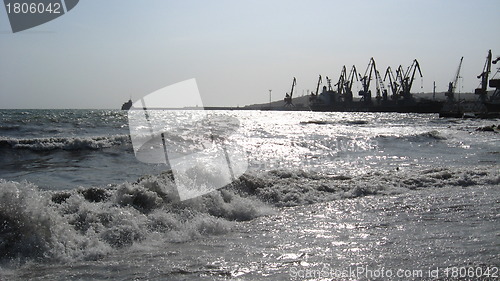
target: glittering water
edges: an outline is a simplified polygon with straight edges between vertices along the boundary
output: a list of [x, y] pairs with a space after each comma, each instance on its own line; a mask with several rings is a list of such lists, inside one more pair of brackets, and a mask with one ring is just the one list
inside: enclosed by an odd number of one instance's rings
[[[249, 163], [247, 172], [230, 185], [201, 197], [179, 202], [171, 175], [165, 165], [140, 163], [134, 156], [125, 112], [104, 110], [7, 110], [0, 112], [0, 274], [0, 280], [132, 279], [145, 280], [194, 280], [198, 279], [285, 280], [293, 279], [400, 280], [459, 278], [461, 268], [475, 271], [468, 279], [492, 277], [499, 265], [500, 137], [498, 132], [477, 129], [497, 124], [499, 120], [471, 120], [441, 119], [433, 114], [212, 111], [200, 121], [197, 111], [163, 112], [153, 120], [159, 125], [175, 126], [176, 134], [171, 134], [167, 141], [180, 144], [179, 154], [203, 148], [203, 134], [209, 126], [212, 135], [221, 136], [246, 150]], [[227, 124], [216, 122], [222, 115], [238, 121]]]

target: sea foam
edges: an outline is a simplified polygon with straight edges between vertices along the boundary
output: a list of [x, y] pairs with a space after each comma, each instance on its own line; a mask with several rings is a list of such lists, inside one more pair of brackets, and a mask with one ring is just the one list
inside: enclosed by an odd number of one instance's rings
[[116, 135], [112, 136], [84, 137], [60, 137], [38, 138], [0, 138], [0, 148], [4, 147], [16, 149], [26, 149], [34, 151], [47, 151], [60, 149], [65, 150], [95, 150], [119, 145], [130, 144], [130, 137], [127, 135]]
[[62, 260], [95, 260], [123, 248], [159, 240], [165, 243], [183, 242], [202, 237], [227, 233], [240, 221], [247, 221], [262, 216], [275, 214], [278, 208], [366, 196], [378, 196], [398, 194], [417, 189], [452, 187], [457, 188], [500, 184], [500, 178], [494, 166], [481, 166], [470, 169], [450, 168], [402, 169], [390, 171], [372, 172], [356, 177], [345, 175], [330, 175], [297, 170], [277, 170], [266, 172], [248, 172], [226, 187], [193, 199], [180, 201], [170, 172], [143, 176], [136, 181], [102, 187], [81, 187], [67, 191], [42, 191], [31, 183], [0, 180], [0, 258], [4, 261], [16, 259], [24, 260], [37, 259]]

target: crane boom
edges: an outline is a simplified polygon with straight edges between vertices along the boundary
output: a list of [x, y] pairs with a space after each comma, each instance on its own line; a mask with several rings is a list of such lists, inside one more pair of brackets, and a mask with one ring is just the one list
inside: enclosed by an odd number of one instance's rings
[[460, 61], [455, 78], [453, 84], [452, 92], [454, 93], [458, 82], [458, 80], [460, 76], [460, 72], [462, 64], [463, 58], [462, 56], [460, 60]]
[[362, 78], [360, 74], [360, 80], [362, 81], [363, 87], [363, 89], [366, 93], [369, 89], [370, 83], [372, 79], [372, 74], [376, 68], [374, 58], [373, 60], [373, 56], [370, 60], [366, 70], [363, 77]]
[[[392, 93], [392, 99], [398, 99], [398, 96], [400, 84], [397, 83], [397, 78], [395, 78], [393, 73], [391, 67], [389, 66], [386, 71], [384, 78], [384, 82], [386, 78], [389, 77], [389, 80], [390, 86]], [[398, 70], [397, 71], [398, 73]]]
[[322, 78], [320, 74], [319, 77], [316, 90], [315, 94], [318, 95], [319, 89], [320, 84], [322, 83]]
[[293, 79], [291, 91], [290, 96], [291, 98], [293, 96], [294, 88], [296, 85], [296, 78], [294, 77]]
[[412, 76], [409, 82], [409, 86], [408, 91], [410, 91], [413, 84], [414, 79], [417, 68], [421, 78], [423, 77], [418, 61], [415, 58], [414, 60], [411, 67], [410, 65], [409, 71], [411, 72], [412, 68], [413, 70]]
[[458, 83], [458, 80], [460, 76], [460, 72], [462, 64], [463, 58], [462, 56], [455, 76], [453, 82], [450, 82], [449, 85], [448, 90], [445, 94], [446, 98], [447, 96], [448, 101], [454, 101], [454, 96], [456, 87]]
[[376, 66], [373, 57], [370, 60], [366, 70], [363, 76], [360, 75], [360, 81], [362, 82], [363, 90], [360, 91], [359, 94], [362, 98], [362, 99], [365, 103], [370, 104], [371, 102], [371, 92], [369, 89], [370, 84], [372, 77], [372, 73], [377, 71], [376, 70]]
[[334, 91], [332, 90], [331, 79], [327, 76], [325, 77], [327, 82], [328, 87], [328, 91]]
[[293, 97], [294, 88], [296, 84], [296, 79], [297, 78], [293, 77], [292, 86], [290, 94], [286, 93], [284, 100], [285, 104], [285, 107], [290, 106], [294, 106], [292, 102], [292, 95]]
[[412, 87], [416, 72], [418, 70], [420, 77], [423, 77], [418, 61], [414, 59], [412, 64], [407, 70], [404, 74], [401, 74], [402, 69], [401, 65], [399, 69], [400, 73], [399, 74], [402, 79], [401, 83], [402, 91], [402, 95], [405, 100], [411, 100], [412, 96], [410, 92]]
[[[376, 69], [375, 74], [377, 85], [377, 93], [376, 97], [378, 101], [379, 100], [383, 98], [385, 100], [387, 100], [387, 91], [384, 86], [383, 81], [380, 74], [378, 70], [377, 71]], [[382, 97], [381, 95], [382, 92]]]
[[346, 69], [344, 65], [343, 70], [343, 72], [342, 81], [338, 80], [340, 84], [339, 87], [342, 91], [339, 91], [341, 99], [345, 102], [350, 103], [353, 101], [352, 87], [354, 79], [358, 80], [359, 81], [357, 76], [358, 74], [355, 66], [353, 65], [349, 73], [349, 75], [346, 75]]
[[485, 64], [483, 68], [483, 72], [479, 75], [477, 76], [478, 80], [480, 77], [481, 81], [481, 87], [475, 90], [475, 94], [480, 95], [480, 98], [483, 102], [486, 101], [487, 92], [488, 82], [489, 73], [491, 72], [491, 67], [492, 57], [491, 50], [489, 50], [488, 53]]
[[337, 93], [340, 95], [338, 96], [342, 96], [342, 95], [344, 91], [344, 85], [346, 78], [346, 69], [345, 64], [342, 69], [341, 74], [338, 81], [334, 86], [337, 86]]
[[396, 72], [396, 80], [399, 81], [400, 87], [402, 87], [404, 79], [404, 71], [402, 65], [399, 65], [399, 66]]
[[349, 82], [350, 83], [347, 88], [350, 90], [352, 87], [353, 81], [355, 77], [357, 81], [359, 81], [357, 75], [357, 71], [355, 65], [353, 65], [350, 72], [349, 77], [348, 75], [347, 82]]

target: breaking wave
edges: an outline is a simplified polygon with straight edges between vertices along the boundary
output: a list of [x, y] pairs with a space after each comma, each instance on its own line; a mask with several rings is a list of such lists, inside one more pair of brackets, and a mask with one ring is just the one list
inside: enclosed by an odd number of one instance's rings
[[365, 120], [346, 120], [336, 121], [318, 120], [310, 120], [306, 121], [301, 121], [300, 124], [303, 125], [311, 124], [322, 125], [333, 125], [337, 124], [350, 125], [364, 125], [369, 124], [369, 121]]
[[0, 131], [19, 131], [21, 127], [20, 125], [0, 125]]
[[433, 130], [434, 131], [430, 131], [421, 133], [407, 135], [397, 136], [379, 135], [378, 138], [386, 139], [393, 138], [397, 139], [398, 140], [402, 140], [416, 142], [436, 141], [440, 141], [448, 139], [447, 138], [437, 131]]
[[385, 172], [372, 172], [355, 178], [342, 175], [327, 175], [296, 170], [278, 170], [262, 173], [247, 173], [228, 186], [200, 197], [184, 201], [179, 200], [170, 172], [144, 176], [136, 181], [102, 187], [81, 187], [68, 191], [45, 191], [30, 183], [0, 180], [0, 261], [37, 259], [48, 260], [97, 260], [118, 249], [153, 240], [159, 240], [168, 243], [183, 242], [205, 236], [227, 233], [240, 221], [246, 221], [277, 212], [280, 208], [362, 196], [399, 194], [411, 190], [426, 188], [463, 187], [500, 184], [500, 178], [494, 166], [484, 166], [469, 169], [435, 168], [418, 171], [414, 169]]
[[112, 136], [86, 137], [60, 137], [38, 138], [21, 139], [17, 138], [0, 138], [0, 148], [25, 149], [33, 151], [67, 150], [94, 150], [127, 144], [130, 144], [130, 137], [127, 135], [116, 135]]

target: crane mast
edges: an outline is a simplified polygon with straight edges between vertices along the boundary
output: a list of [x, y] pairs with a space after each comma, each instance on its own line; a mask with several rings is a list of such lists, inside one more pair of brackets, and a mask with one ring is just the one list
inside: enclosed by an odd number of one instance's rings
[[[309, 102], [311, 103], [315, 103], [318, 97], [319, 92], [319, 88], [322, 82], [322, 77], [320, 74], [318, 80], [316, 90], [315, 92], [311, 92], [311, 94], [309, 98]], [[326, 77], [328, 84], [328, 85], [331, 90], [331, 82], [329, 78], [327, 77]]]
[[375, 73], [377, 85], [377, 91], [376, 98], [378, 103], [380, 103], [381, 98], [382, 99], [385, 101], [387, 101], [387, 91], [384, 86], [383, 81], [378, 70], [376, 70]]
[[316, 90], [315, 94], [317, 97], [319, 90], [320, 85], [322, 82], [322, 77], [320, 74], [319, 77]]
[[[416, 71], [418, 70], [420, 77], [423, 77], [421, 71], [418, 61], [415, 58], [412, 64], [407, 70], [404, 75], [402, 81], [402, 95], [404, 100], [411, 100], [412, 96], [410, 92], [412, 87]], [[411, 78], [410, 76], [411, 73]]]
[[353, 101], [352, 87], [354, 78], [358, 81], [357, 72], [355, 65], [353, 65], [347, 78], [343, 85], [344, 91], [343, 99], [344, 101], [349, 103]]
[[485, 101], [486, 101], [487, 94], [488, 80], [489, 73], [491, 72], [491, 67], [492, 57], [491, 50], [489, 50], [488, 53], [485, 64], [483, 68], [483, 72], [479, 75], [477, 76], [478, 80], [480, 77], [481, 81], [481, 87], [475, 90], [475, 94], [479, 95], [480, 100], [484, 102]]
[[458, 83], [458, 80], [460, 76], [460, 72], [462, 64], [463, 58], [464, 57], [461, 57], [459, 65], [453, 82], [450, 82], [448, 86], [448, 90], [445, 94], [445, 97], [446, 95], [448, 101], [453, 101], [455, 100], [454, 93], [455, 95], [455, 90]]
[[399, 65], [397, 70], [396, 71], [396, 81], [400, 82], [399, 83], [398, 90], [398, 92], [395, 98], [397, 100], [399, 100], [403, 93], [402, 89], [404, 82], [404, 71], [402, 65]]
[[[494, 74], [492, 78], [489, 82], [489, 86], [496, 89], [495, 90], [494, 93], [490, 96], [490, 100], [491, 102], [500, 101], [500, 80], [499, 78], [495, 78], [496, 75], [500, 73], [500, 68], [498, 68], [496, 73]], [[500, 61], [500, 57], [497, 57], [496, 59], [492, 61], [492, 64], [496, 64]]]
[[386, 78], [389, 77], [389, 83], [392, 93], [391, 99], [396, 100], [398, 99], [399, 93], [399, 86], [400, 86], [396, 81], [397, 78], [395, 78], [393, 73], [391, 67], [389, 66], [386, 71], [384, 78], [384, 82]]
[[361, 100], [366, 103], [371, 103], [371, 92], [369, 89], [370, 84], [372, 77], [372, 73], [376, 71], [375, 61], [374, 60], [372, 56], [363, 77], [362, 78], [360, 74], [360, 80], [362, 83], [363, 89], [359, 93], [360, 96], [362, 96]]
[[328, 87], [328, 91], [333, 91], [333, 89], [331, 83], [331, 79], [327, 76], [326, 75], [326, 79]]
[[294, 106], [292, 102], [292, 99], [294, 88], [296, 84], [296, 79], [297, 78], [293, 77], [292, 86], [290, 94], [286, 93], [284, 100], [285, 102], [285, 107]]
[[344, 85], [346, 78], [346, 69], [345, 64], [342, 69], [341, 74], [338, 81], [334, 86], [337, 86], [337, 93], [342, 97], [344, 93]]

